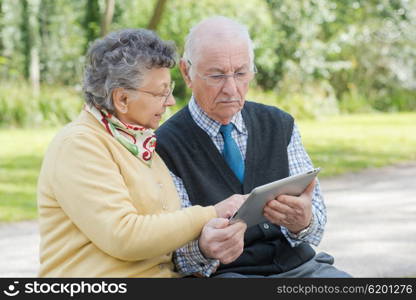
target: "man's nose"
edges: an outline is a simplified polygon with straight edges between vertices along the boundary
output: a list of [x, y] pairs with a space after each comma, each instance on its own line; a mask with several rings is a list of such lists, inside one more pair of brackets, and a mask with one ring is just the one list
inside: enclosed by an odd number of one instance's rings
[[238, 93], [237, 84], [236, 79], [233, 77], [235, 76], [229, 76], [225, 78], [225, 81], [222, 90], [225, 94], [232, 96]]

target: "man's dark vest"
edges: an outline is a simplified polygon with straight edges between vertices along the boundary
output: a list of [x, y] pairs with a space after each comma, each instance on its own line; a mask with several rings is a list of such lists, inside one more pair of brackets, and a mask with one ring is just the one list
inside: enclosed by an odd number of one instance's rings
[[[289, 176], [287, 147], [290, 142], [294, 121], [290, 115], [276, 108], [252, 102], [246, 102], [242, 110], [242, 114], [248, 133], [244, 181], [242, 185], [228, 166], [208, 135], [194, 122], [187, 106], [182, 109], [167, 121], [156, 131], [157, 139], [157, 151], [171, 171], [182, 179], [192, 205], [200, 205], [204, 206], [213, 205], [234, 194], [247, 194], [255, 187]], [[247, 229], [244, 240], [245, 246], [244, 251], [238, 259], [227, 265], [221, 265], [216, 273], [233, 272], [244, 274], [268, 275], [284, 272], [292, 269], [312, 258], [316, 252], [305, 242], [293, 249], [281, 232], [279, 226], [266, 222]]]

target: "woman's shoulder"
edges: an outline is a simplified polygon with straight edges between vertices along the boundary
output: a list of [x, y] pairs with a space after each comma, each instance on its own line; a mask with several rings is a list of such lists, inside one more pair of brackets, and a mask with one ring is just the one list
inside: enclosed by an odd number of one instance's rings
[[88, 113], [83, 111], [77, 119], [68, 124], [59, 131], [55, 137], [55, 140], [59, 140], [59, 142], [67, 141], [75, 138], [79, 139], [92, 140], [98, 140], [107, 138], [108, 134], [102, 125], [97, 122], [94, 118], [90, 117]]
[[47, 152], [56, 154], [64, 152], [70, 154], [78, 151], [79, 150], [88, 150], [88, 152], [94, 152], [106, 149], [111, 141], [107, 140], [112, 138], [98, 122], [96, 124], [87, 118], [82, 114], [76, 119], [68, 124], [59, 131], [52, 140], [50, 144]]

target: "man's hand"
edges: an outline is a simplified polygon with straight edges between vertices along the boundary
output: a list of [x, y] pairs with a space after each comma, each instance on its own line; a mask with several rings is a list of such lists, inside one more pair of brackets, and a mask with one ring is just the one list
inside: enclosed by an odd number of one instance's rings
[[271, 222], [277, 225], [284, 226], [291, 232], [296, 234], [303, 229], [309, 226], [312, 218], [312, 198], [315, 185], [315, 179], [304, 191], [299, 197], [286, 195], [282, 195], [273, 200], [269, 201], [264, 208], [264, 216]]
[[241, 206], [246, 199], [247, 199], [248, 195], [234, 194], [228, 198], [218, 203], [214, 206], [216, 210], [218, 218], [225, 218], [227, 219], [233, 216], [235, 213]]
[[223, 218], [214, 218], [205, 224], [199, 239], [199, 247], [204, 256], [208, 258], [218, 259], [221, 263], [226, 264], [231, 263], [239, 257], [243, 251], [244, 245], [244, 234], [247, 227], [245, 223], [241, 222], [237, 222], [230, 225], [228, 220]]

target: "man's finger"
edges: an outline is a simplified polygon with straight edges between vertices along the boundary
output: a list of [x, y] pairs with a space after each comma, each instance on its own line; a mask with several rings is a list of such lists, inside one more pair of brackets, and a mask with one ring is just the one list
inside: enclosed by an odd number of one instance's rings
[[295, 196], [286, 195], [282, 195], [277, 198], [277, 201], [293, 209], [298, 209], [302, 207], [302, 202], [299, 197]]
[[285, 214], [291, 213], [293, 210], [293, 208], [284, 203], [280, 202], [276, 200], [272, 200], [267, 203], [266, 207], [268, 207], [277, 212]]
[[286, 217], [287, 216], [283, 214], [275, 211], [267, 207], [264, 210], [264, 216], [271, 222], [275, 224], [279, 224], [279, 226], [282, 222]]
[[235, 245], [229, 252], [224, 255], [224, 259], [221, 263], [228, 264], [234, 261], [241, 255], [244, 250], [243, 246], [237, 245]]
[[238, 258], [241, 254], [244, 248], [244, 231], [239, 231], [232, 239], [225, 241], [221, 243], [221, 248], [223, 249], [219, 255], [219, 257], [221, 257], [220, 261], [225, 264], [231, 263], [233, 261]]
[[305, 194], [311, 197], [312, 197], [313, 191], [316, 184], [316, 179], [314, 179], [306, 188], [302, 194]]
[[207, 222], [205, 226], [217, 229], [226, 228], [229, 224], [229, 220], [224, 218], [213, 218]]
[[213, 240], [219, 242], [221, 242], [229, 240], [233, 238], [237, 233], [241, 231], [245, 231], [246, 227], [246, 224], [242, 222], [237, 222], [223, 228], [215, 228], [215, 231], [213, 236]]

